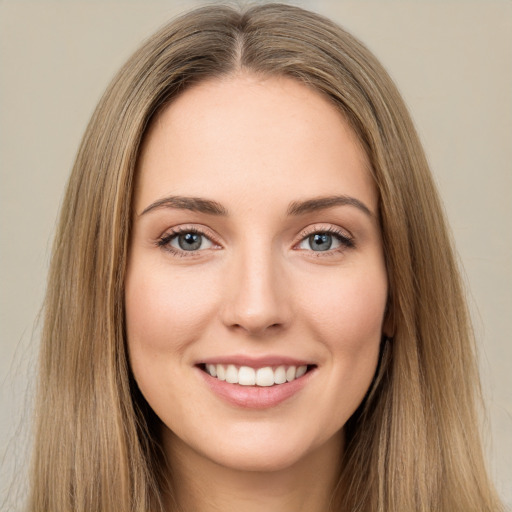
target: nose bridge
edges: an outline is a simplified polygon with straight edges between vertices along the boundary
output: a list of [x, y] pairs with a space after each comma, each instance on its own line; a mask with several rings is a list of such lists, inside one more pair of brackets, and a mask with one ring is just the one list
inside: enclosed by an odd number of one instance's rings
[[283, 326], [287, 324], [290, 316], [290, 305], [286, 299], [285, 278], [279, 256], [270, 243], [256, 243], [254, 240], [245, 244], [233, 256], [229, 272], [229, 287], [231, 291], [229, 299], [225, 309], [224, 322], [229, 326], [237, 326], [252, 334], [259, 334], [271, 327]]

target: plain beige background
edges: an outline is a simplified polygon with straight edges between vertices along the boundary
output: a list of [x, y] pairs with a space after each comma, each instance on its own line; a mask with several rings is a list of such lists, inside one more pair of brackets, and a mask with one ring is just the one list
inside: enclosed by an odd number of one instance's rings
[[[512, 2], [508, 0], [414, 0], [302, 1], [295, 3], [326, 14], [361, 38], [378, 56], [396, 80], [412, 112], [444, 200], [470, 290], [470, 298], [479, 345], [484, 386], [489, 413], [486, 425], [490, 468], [502, 497], [512, 507], [512, 88]], [[52, 235], [63, 191], [79, 141], [94, 107], [110, 78], [141, 41], [172, 16], [200, 2], [191, 1], [137, 0], [113, 1], [59, 0], [0, 0], [0, 376], [0, 459], [3, 463], [0, 478], [0, 510], [15, 508], [16, 492], [7, 490], [13, 474], [23, 496], [23, 473], [29, 451], [29, 425], [32, 386], [39, 334], [34, 324], [42, 300]]]

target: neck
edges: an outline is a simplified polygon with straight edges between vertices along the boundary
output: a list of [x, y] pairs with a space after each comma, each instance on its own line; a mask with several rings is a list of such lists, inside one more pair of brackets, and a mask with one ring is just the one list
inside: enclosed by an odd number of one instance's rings
[[265, 510], [276, 512], [325, 512], [331, 510], [331, 499], [339, 477], [343, 441], [341, 432], [322, 446], [316, 449], [289, 467], [264, 471], [249, 471], [223, 466], [199, 454], [172, 434], [164, 435], [164, 447], [171, 464], [173, 487], [173, 497], [168, 499], [167, 511], [192, 512], [240, 512], [258, 512]]

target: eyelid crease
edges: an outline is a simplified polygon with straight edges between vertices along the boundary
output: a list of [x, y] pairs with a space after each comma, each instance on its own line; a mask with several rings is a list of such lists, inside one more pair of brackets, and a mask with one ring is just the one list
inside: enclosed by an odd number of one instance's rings
[[326, 233], [338, 235], [343, 238], [349, 240], [353, 240], [354, 238], [352, 234], [347, 230], [338, 226], [315, 223], [303, 229], [298, 235], [299, 241], [313, 234], [320, 233]]

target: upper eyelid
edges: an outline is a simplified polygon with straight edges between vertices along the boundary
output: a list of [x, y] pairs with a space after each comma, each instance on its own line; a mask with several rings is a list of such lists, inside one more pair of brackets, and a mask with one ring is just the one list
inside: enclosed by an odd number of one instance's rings
[[[297, 238], [317, 232], [336, 232], [340, 231], [347, 234], [348, 238], [353, 236], [346, 228], [328, 223], [314, 223], [303, 228], [299, 231]], [[161, 236], [172, 233], [177, 234], [189, 231], [196, 232], [209, 236], [217, 237], [211, 229], [206, 226], [199, 224], [194, 224], [184, 224], [168, 228], [164, 230]]]
[[297, 236], [297, 240], [299, 241], [306, 237], [316, 233], [320, 233], [327, 232], [327, 233], [343, 235], [346, 238], [352, 239], [354, 238], [351, 232], [345, 228], [336, 225], [330, 224], [315, 223], [301, 230]]
[[168, 228], [157, 238], [160, 239], [169, 235], [178, 235], [183, 233], [192, 232], [200, 234], [210, 239], [213, 241], [217, 241], [219, 237], [215, 235], [213, 231], [205, 226], [193, 224], [188, 225], [182, 225], [174, 227]]

